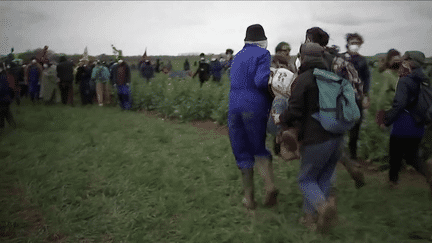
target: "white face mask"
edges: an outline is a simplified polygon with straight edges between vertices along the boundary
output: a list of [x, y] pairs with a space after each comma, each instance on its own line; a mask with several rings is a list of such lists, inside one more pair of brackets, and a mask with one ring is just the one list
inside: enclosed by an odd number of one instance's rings
[[36, 64], [37, 61], [36, 60], [32, 60], [32, 63], [35, 64]]
[[358, 45], [349, 45], [348, 47], [350, 51], [354, 53], [358, 53], [358, 52], [360, 48], [360, 46]]
[[4, 69], [0, 68], [0, 72], [4, 71], [2, 70]]
[[295, 62], [295, 65], [297, 69], [298, 71], [301, 65], [301, 63], [300, 58], [297, 58]]
[[48, 68], [48, 64], [44, 64], [44, 68]]

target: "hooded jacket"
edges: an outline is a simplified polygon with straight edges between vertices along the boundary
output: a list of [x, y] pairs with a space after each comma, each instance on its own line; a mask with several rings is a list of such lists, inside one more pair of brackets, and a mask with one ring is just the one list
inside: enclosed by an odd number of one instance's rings
[[312, 117], [313, 114], [319, 111], [319, 91], [313, 71], [316, 68], [323, 69], [329, 71], [331, 70], [326, 63], [324, 57], [324, 50], [321, 55], [316, 53], [312, 56], [302, 53], [302, 62], [298, 72], [298, 76], [294, 81], [292, 85], [292, 93], [288, 102], [288, 109], [283, 112], [280, 116], [280, 120], [282, 124], [288, 127], [295, 127], [299, 129], [298, 137], [298, 141], [305, 145], [309, 145], [322, 143], [331, 139], [338, 138], [343, 135], [330, 133], [324, 129], [319, 121]]
[[409, 113], [415, 112], [414, 107], [418, 99], [421, 82], [430, 82], [426, 75], [423, 72], [422, 68], [416, 68], [408, 75], [400, 78], [397, 85], [395, 96], [393, 100], [392, 108], [385, 113], [384, 122], [386, 126], [394, 125], [392, 131], [392, 135], [407, 137], [422, 137], [424, 133], [424, 126], [415, 124], [414, 118]]

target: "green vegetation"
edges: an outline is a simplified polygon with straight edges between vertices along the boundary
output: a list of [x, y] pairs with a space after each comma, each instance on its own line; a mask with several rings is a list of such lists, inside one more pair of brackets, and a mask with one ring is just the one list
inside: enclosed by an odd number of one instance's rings
[[[261, 203], [255, 213], [249, 213], [241, 206], [242, 188], [240, 173], [235, 164], [228, 137], [211, 130], [205, 131], [190, 125], [187, 121], [211, 119], [225, 125], [228, 102], [229, 81], [225, 75], [221, 84], [208, 82], [200, 89], [198, 79], [170, 79], [159, 73], [151, 83], [146, 83], [134, 70], [132, 86], [135, 111], [121, 111], [119, 107], [80, 106], [78, 92], [75, 87], [75, 107], [56, 105], [49, 106], [33, 105], [27, 99], [19, 106], [13, 105], [12, 109], [18, 125], [18, 130], [7, 129], [0, 137], [0, 159], [2, 167], [0, 174], [0, 241], [6, 242], [344, 242], [426, 242], [432, 238], [432, 227], [429, 189], [421, 176], [405, 173], [401, 174], [401, 188], [393, 191], [387, 188], [387, 172], [368, 173], [366, 177], [367, 186], [357, 191], [346, 171], [338, 167], [339, 213], [340, 223], [330, 235], [324, 237], [308, 231], [297, 222], [301, 214], [302, 196], [297, 186], [298, 162], [286, 163], [276, 156], [274, 163], [277, 185], [281, 190], [278, 208], [264, 209]], [[359, 144], [359, 155], [381, 164], [385, 163], [389, 133], [378, 128], [371, 113], [366, 113]], [[257, 173], [256, 178], [256, 196], [259, 202], [263, 197], [263, 182]], [[380, 90], [379, 74], [373, 70], [373, 90]], [[161, 116], [146, 116], [140, 109], [160, 111]], [[431, 145], [429, 132], [424, 147]], [[172, 63], [177, 71], [182, 62]], [[375, 91], [370, 99], [381, 95]]]
[[[423, 181], [416, 185], [402, 177], [402, 188], [395, 192], [386, 188], [386, 174], [374, 174], [367, 177], [367, 186], [359, 190], [354, 189], [353, 183], [345, 170], [338, 170], [339, 207], [340, 223], [331, 234], [325, 237], [309, 232], [297, 223], [301, 213], [302, 198], [296, 180], [299, 162], [286, 163], [276, 157], [274, 164], [277, 185], [281, 190], [279, 206], [273, 209], [264, 209], [261, 204], [254, 214], [247, 213], [241, 204], [241, 179], [232, 154], [228, 137], [213, 131], [205, 132], [186, 123], [169, 121], [160, 117], [150, 117], [138, 112], [123, 112], [119, 108], [94, 106], [80, 107], [32, 105], [26, 100], [20, 107], [12, 106], [18, 125], [18, 130], [7, 129], [1, 137], [0, 155], [2, 166], [0, 173], [0, 241], [5, 242], [346, 242], [413, 242], [418, 239], [423, 242], [431, 237], [432, 227], [429, 192]], [[259, 201], [263, 198], [263, 182], [257, 174], [256, 179], [257, 192], [256, 196]]]

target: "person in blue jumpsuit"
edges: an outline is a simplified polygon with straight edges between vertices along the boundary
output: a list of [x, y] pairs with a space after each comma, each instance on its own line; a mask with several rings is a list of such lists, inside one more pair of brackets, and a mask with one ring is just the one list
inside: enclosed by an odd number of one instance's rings
[[238, 168], [241, 170], [245, 195], [243, 199], [243, 205], [248, 209], [254, 209], [257, 205], [254, 199], [254, 187], [253, 174], [255, 165], [264, 179], [266, 194], [264, 201], [264, 205], [271, 206], [276, 204], [278, 192], [274, 184], [274, 179], [271, 154], [265, 145], [267, 124], [269, 113], [272, 103], [272, 99], [268, 89], [268, 82], [270, 71], [271, 55], [267, 49], [267, 39], [262, 26], [258, 24], [247, 27], [245, 44], [242, 50], [235, 55], [230, 72], [231, 84], [229, 99], [228, 124], [230, 141], [233, 152]]

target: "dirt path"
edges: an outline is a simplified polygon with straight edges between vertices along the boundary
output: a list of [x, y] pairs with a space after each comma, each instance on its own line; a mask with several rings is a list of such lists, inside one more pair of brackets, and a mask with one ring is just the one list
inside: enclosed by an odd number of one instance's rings
[[[400, 174], [400, 188], [411, 187], [429, 189], [429, 185], [426, 183], [425, 178], [411, 167], [406, 167], [408, 168], [402, 170]], [[374, 164], [363, 161], [359, 161], [365, 174], [366, 183], [375, 183], [386, 184], [388, 180], [388, 169], [381, 171], [381, 165]], [[204, 121], [194, 121], [190, 122], [190, 125], [196, 128], [198, 133], [202, 136], [202, 139], [208, 139], [212, 137], [207, 134], [216, 132], [219, 135], [228, 136], [228, 126], [222, 126], [210, 120], [206, 120]], [[163, 118], [164, 116], [159, 113], [155, 111], [146, 111], [144, 110], [139, 112], [141, 112], [148, 116], [153, 117]], [[174, 119], [167, 119], [166, 121], [174, 124], [178, 124], [180, 120]], [[340, 170], [345, 170], [344, 166], [338, 166], [337, 169]]]

